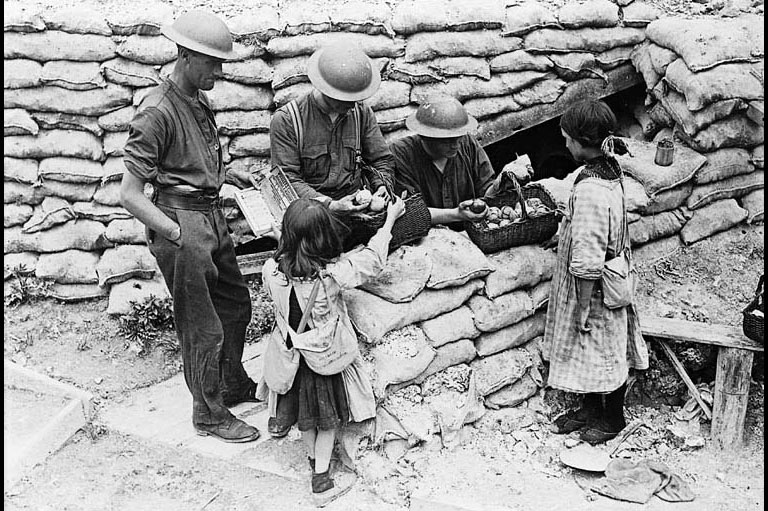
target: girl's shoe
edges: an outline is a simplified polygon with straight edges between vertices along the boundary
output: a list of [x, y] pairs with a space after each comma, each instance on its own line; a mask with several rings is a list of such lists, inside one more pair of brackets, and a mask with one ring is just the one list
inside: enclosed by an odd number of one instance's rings
[[319, 507], [323, 507], [350, 491], [356, 480], [356, 476], [354, 473], [343, 471], [336, 473], [332, 479], [329, 471], [319, 474], [313, 473], [312, 480], [312, 499], [315, 506]]
[[604, 443], [614, 438], [623, 430], [625, 425], [621, 425], [613, 426], [604, 420], [598, 420], [593, 423], [584, 431], [580, 434], [580, 439], [593, 445], [595, 444]]
[[584, 407], [576, 410], [572, 410], [558, 417], [553, 423], [552, 431], [556, 434], [565, 434], [582, 429], [587, 426], [593, 416], [592, 412]]

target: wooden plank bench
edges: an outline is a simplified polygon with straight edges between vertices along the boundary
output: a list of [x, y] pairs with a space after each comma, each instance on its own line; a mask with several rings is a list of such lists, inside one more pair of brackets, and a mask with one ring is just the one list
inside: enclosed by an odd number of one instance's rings
[[764, 351], [763, 345], [746, 337], [740, 327], [692, 322], [683, 320], [648, 316], [641, 316], [641, 329], [645, 339], [707, 344], [719, 347], [716, 372], [714, 400], [712, 414], [711, 437], [715, 446], [721, 449], [739, 448], [742, 444], [754, 353]]

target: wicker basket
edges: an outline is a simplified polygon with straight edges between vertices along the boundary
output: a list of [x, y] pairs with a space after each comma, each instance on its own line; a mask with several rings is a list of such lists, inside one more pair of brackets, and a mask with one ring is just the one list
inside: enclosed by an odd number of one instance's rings
[[[425, 237], [428, 233], [431, 226], [431, 215], [427, 206], [419, 192], [405, 198], [405, 212], [394, 224], [392, 230], [392, 238], [389, 245], [390, 252], [401, 246]], [[367, 243], [380, 227], [384, 225], [387, 214], [386, 210], [373, 215], [359, 216], [352, 214], [341, 219], [349, 227], [350, 232], [345, 241], [345, 248], [349, 249], [355, 245]], [[394, 191], [378, 170], [363, 163], [364, 169], [364, 176], [367, 173], [379, 176], [384, 183], [390, 196], [394, 198]]]
[[[514, 190], [501, 194], [494, 198], [484, 199], [488, 205], [497, 207], [521, 205], [522, 221], [512, 223], [493, 229], [488, 228], [488, 222], [484, 219], [477, 222], [467, 222], [465, 226], [467, 233], [472, 241], [485, 253], [492, 253], [511, 247], [539, 243], [552, 237], [557, 231], [560, 215], [557, 209], [557, 204], [548, 191], [538, 183], [530, 183], [522, 188], [513, 173], [504, 172], [501, 179], [507, 179], [512, 183]], [[537, 197], [551, 211], [535, 218], [529, 217], [524, 200]]]
[[750, 304], [743, 310], [743, 331], [746, 336], [751, 339], [762, 343], [764, 340], [764, 317], [753, 314], [753, 311], [759, 310], [760, 312], [764, 312], [763, 301], [763, 290], [764, 276], [760, 276], [755, 296]]

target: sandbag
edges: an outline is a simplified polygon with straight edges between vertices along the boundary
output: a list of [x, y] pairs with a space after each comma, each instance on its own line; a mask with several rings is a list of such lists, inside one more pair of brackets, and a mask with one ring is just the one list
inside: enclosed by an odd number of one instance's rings
[[[574, 182], [580, 171], [577, 170], [572, 172], [562, 179], [552, 178], [547, 178], [534, 181], [547, 190], [554, 200], [559, 211], [566, 211], [569, 200], [571, 195]], [[649, 200], [641, 184], [633, 180], [636, 185], [632, 188], [641, 190], [645, 203]], [[625, 188], [628, 188], [628, 181], [632, 180], [628, 177], [625, 181]]]
[[763, 143], [764, 139], [764, 128], [744, 115], [736, 114], [721, 120], [717, 121], [694, 135], [690, 136], [678, 129], [674, 131], [689, 146], [700, 152], [711, 152], [721, 148], [730, 147], [741, 147], [750, 148]]
[[519, 289], [532, 287], [543, 281], [551, 279], [557, 260], [557, 256], [553, 250], [541, 248], [537, 245], [525, 245], [507, 249], [502, 251], [487, 255], [488, 260], [497, 269], [485, 278], [485, 293], [488, 298], [493, 299], [502, 295]]
[[262, 59], [258, 58], [239, 62], [225, 62], [222, 66], [222, 75], [225, 80], [249, 85], [264, 84], [268, 84], [272, 83], [274, 72], [273, 67]]
[[114, 57], [116, 53], [116, 46], [110, 37], [91, 34], [72, 34], [60, 31], [51, 30], [43, 32], [23, 34], [14, 32], [4, 32], [4, 59], [28, 59], [42, 62], [58, 60], [102, 62]]
[[667, 84], [675, 90], [685, 96], [687, 106], [690, 111], [698, 111], [710, 104], [719, 101], [730, 99], [740, 99], [747, 100], [762, 99], [764, 95], [761, 67], [748, 63], [741, 63], [723, 64], [711, 69], [695, 73], [691, 72], [682, 59], [678, 59], [668, 65], [664, 79]]
[[41, 15], [41, 9], [38, 7], [33, 8], [21, 2], [10, 2], [3, 5], [3, 18], [4, 32], [21, 32], [25, 33], [34, 32], [38, 32], [46, 30], [46, 25]]
[[73, 183], [52, 180], [48, 181], [43, 181], [40, 189], [40, 193], [47, 197], [59, 197], [67, 200], [71, 202], [85, 201], [89, 201], [93, 199], [98, 185], [95, 183]]
[[36, 87], [41, 84], [42, 65], [36, 61], [23, 59], [4, 60], [4, 89], [10, 89]]
[[546, 322], [546, 311], [540, 311], [529, 317], [509, 326], [493, 332], [486, 332], [479, 336], [474, 342], [475, 348], [479, 357], [486, 357], [513, 348], [521, 346], [536, 337], [543, 334]]
[[629, 150], [629, 154], [617, 155], [616, 158], [624, 171], [642, 183], [649, 197], [653, 197], [660, 192], [674, 188], [692, 179], [695, 174], [706, 162], [705, 157], [688, 148], [678, 144], [675, 148], [674, 160], [671, 165], [664, 167], [654, 164], [657, 145], [632, 139], [623, 139]]
[[56, 197], [46, 197], [39, 206], [36, 207], [32, 216], [24, 225], [22, 229], [22, 233], [29, 234], [49, 229], [56, 225], [65, 223], [77, 217], [69, 202], [63, 199]]
[[[644, 138], [648, 140], [652, 139], [655, 134], [663, 127], [653, 120], [649, 114], [645, 105], [637, 104], [632, 111], [634, 117], [640, 125], [642, 129]], [[658, 106], [658, 103], [654, 104]]]
[[685, 204], [689, 198], [695, 186], [693, 180], [689, 180], [681, 185], [656, 194], [652, 199], [650, 199], [646, 206], [635, 210], [644, 215], [650, 215], [666, 211], [672, 210]]
[[637, 247], [632, 246], [634, 260], [640, 264], [651, 264], [662, 258], [667, 257], [675, 253], [683, 246], [679, 235], [675, 235], [668, 237], [659, 239]]
[[564, 31], [546, 28], [527, 34], [524, 38], [524, 47], [527, 51], [538, 53], [571, 52], [581, 51], [597, 53], [621, 46], [633, 46], [642, 42], [645, 38], [645, 31], [640, 28], [631, 28], [613, 27], [611, 28], [584, 28]]
[[644, 216], [637, 221], [630, 224], [629, 227], [631, 246], [640, 245], [661, 238], [667, 237], [675, 234], [679, 232], [691, 216], [690, 212], [679, 208], [669, 211], [665, 211], [654, 215]]
[[425, 252], [432, 261], [432, 270], [425, 287], [432, 289], [438, 289], [449, 287], [461, 286], [471, 280], [481, 278], [493, 271], [493, 267], [481, 250], [466, 236], [450, 229], [444, 228], [432, 228], [426, 236], [420, 240], [416, 246]]
[[44, 180], [52, 180], [73, 183], [96, 183], [102, 180], [103, 174], [103, 168], [100, 163], [90, 160], [74, 158], [58, 157], [46, 158], [40, 161], [38, 174]]
[[[656, 102], [647, 110], [650, 117], [661, 129], [668, 128], [673, 128], [675, 124], [675, 121], [660, 102]], [[651, 139], [654, 137], [649, 137], [647, 138]]]
[[268, 133], [254, 133], [252, 134], [237, 136], [232, 138], [229, 145], [229, 153], [232, 157], [255, 156], [270, 156], [270, 141]]
[[83, 115], [101, 115], [131, 103], [132, 95], [131, 89], [119, 85], [109, 84], [104, 88], [82, 91], [77, 91], [47, 86], [25, 89], [14, 89], [4, 91], [4, 108], [23, 108], [29, 111], [41, 111], [69, 113]]
[[528, 87], [513, 93], [512, 98], [514, 102], [524, 108], [542, 104], [552, 104], [560, 98], [567, 86], [566, 82], [558, 78], [550, 78], [537, 82]]
[[468, 305], [474, 316], [475, 325], [481, 332], [490, 332], [498, 330], [506, 326], [517, 323], [534, 314], [535, 310], [531, 297], [525, 290], [518, 290], [500, 296], [492, 300], [483, 296], [474, 296], [469, 300]]
[[491, 78], [491, 71], [488, 63], [485, 59], [473, 57], [447, 57], [436, 59], [427, 63], [428, 67], [437, 71], [440, 75], [445, 77], [468, 76], [473, 76], [487, 80]]
[[484, 80], [473, 77], [466, 77], [456, 78], [444, 83], [434, 83], [413, 85], [410, 101], [420, 104], [436, 95], [443, 94], [450, 95], [461, 101], [474, 98], [493, 96], [505, 96], [524, 89], [539, 81], [552, 77], [553, 75], [536, 71], [521, 71], [509, 73], [503, 73], [492, 76], [490, 80]]
[[292, 100], [300, 98], [313, 91], [314, 87], [309, 83], [300, 83], [276, 91], [273, 100], [276, 109], [286, 104]]
[[432, 32], [418, 33], [409, 37], [405, 50], [405, 62], [414, 62], [434, 59], [438, 57], [458, 57], [462, 56], [475, 57], [489, 57], [516, 50], [522, 49], [522, 40], [514, 37], [500, 38], [497, 32], [483, 31], [457, 32]]
[[520, 111], [523, 107], [516, 102], [510, 94], [503, 96], [497, 96], [473, 99], [466, 100], [463, 105], [468, 114], [478, 119], [482, 119], [502, 113], [509, 112]]
[[747, 150], [740, 148], [726, 148], [705, 155], [707, 162], [697, 173], [694, 179], [697, 184], [703, 184], [721, 180], [738, 175], [747, 174], [754, 171], [755, 167], [750, 163], [750, 156]]
[[108, 206], [92, 202], [76, 202], [72, 204], [72, 209], [78, 218], [94, 220], [104, 223], [108, 223], [117, 219], [129, 219], [134, 216], [123, 207], [113, 206]]
[[110, 285], [133, 278], [150, 279], [160, 272], [154, 257], [145, 245], [119, 245], [113, 248], [109, 248], [104, 251], [95, 268], [98, 279], [98, 285], [103, 286]]
[[65, 7], [53, 10], [45, 13], [45, 21], [46, 25], [49, 30], [59, 30], [70, 33], [85, 34], [95, 34], [107, 36], [112, 36], [112, 31], [104, 17], [97, 11], [91, 8], [78, 6], [76, 7]]
[[91, 134], [72, 130], [48, 130], [40, 132], [37, 136], [4, 137], [4, 155], [19, 158], [33, 158], [38, 159], [61, 156], [99, 160], [103, 159], [103, 151], [101, 141]]
[[473, 374], [476, 378], [477, 390], [482, 396], [486, 396], [519, 379], [533, 363], [532, 355], [526, 350], [521, 348], [513, 348], [487, 357], [477, 358], [470, 363]]
[[20, 159], [4, 157], [4, 163], [3, 168], [5, 181], [13, 181], [19, 183], [32, 184], [38, 182], [38, 164], [36, 160], [32, 159]]
[[402, 246], [397, 249], [388, 256], [385, 266], [376, 278], [364, 284], [359, 288], [393, 303], [411, 302], [426, 286], [433, 269], [433, 262], [426, 250], [420, 247]]
[[42, 69], [41, 82], [47, 86], [55, 86], [73, 90], [88, 90], [102, 88], [106, 85], [104, 78], [100, 70], [99, 63], [91, 62], [49, 61], [44, 64]]
[[465, 339], [460, 340], [444, 345], [435, 350], [435, 355], [430, 363], [414, 381], [414, 383], [420, 384], [431, 376], [451, 367], [469, 363], [476, 358], [477, 354], [472, 341]]
[[271, 89], [261, 86], [251, 86], [233, 82], [223, 81], [218, 81], [213, 89], [207, 92], [213, 111], [230, 110], [266, 110], [271, 107], [273, 95]]
[[117, 244], [146, 244], [146, 238], [144, 225], [136, 218], [128, 219], [116, 219], [109, 222], [104, 233], [105, 238], [111, 242]]
[[38, 186], [34, 186], [30, 184], [14, 182], [15, 181], [4, 181], [3, 189], [4, 193], [4, 204], [10, 204], [11, 203], [33, 205], [40, 204], [43, 200], [45, 196], [42, 189]]
[[280, 21], [283, 28], [281, 35], [292, 36], [322, 32], [329, 32], [331, 29], [331, 19], [327, 7], [323, 5], [307, 3], [300, 8], [286, 9], [280, 13]]
[[395, 60], [387, 67], [383, 77], [387, 80], [401, 81], [409, 84], [430, 83], [440, 82], [444, 80], [437, 70], [428, 67], [427, 61], [412, 63], [406, 62], [401, 58]]
[[628, 62], [631, 60], [632, 51], [634, 50], [634, 46], [620, 46], [598, 53], [595, 57], [595, 61], [601, 69], [612, 69]]
[[547, 280], [542, 282], [527, 290], [531, 298], [535, 310], [538, 310], [547, 305], [549, 301], [550, 290], [551, 286], [551, 280]]
[[505, 21], [503, 29], [503, 35], [508, 36], [523, 35], [537, 29], [558, 25], [558, 21], [555, 15], [547, 6], [535, 1], [526, 1], [507, 6], [505, 14]]
[[723, 199], [706, 205], [694, 211], [693, 217], [689, 220], [680, 232], [680, 236], [685, 244], [690, 244], [710, 236], [721, 231], [727, 230], [743, 221], [749, 216], [749, 212], [739, 206], [735, 199]]
[[760, 169], [764, 169], [764, 145], [760, 144], [752, 149], [750, 152], [750, 161], [754, 164], [756, 168]]
[[410, 84], [398, 81], [384, 81], [377, 92], [370, 98], [365, 101], [367, 105], [376, 111], [409, 105], [411, 101], [411, 88]]
[[16, 272], [25, 275], [29, 275], [34, 274], [39, 256], [40, 255], [32, 252], [21, 252], [17, 253], [5, 254], [3, 258], [4, 270], [4, 275], [11, 275]]
[[107, 22], [115, 35], [130, 35], [135, 34], [156, 36], [161, 34], [160, 30], [162, 26], [173, 22], [173, 9], [171, 5], [165, 4], [157, 1], [138, 9], [117, 9], [109, 11], [107, 17]]
[[92, 134], [97, 137], [101, 137], [105, 131], [99, 126], [97, 118], [89, 116], [68, 113], [54, 112], [32, 112], [31, 116], [40, 128], [44, 130], [69, 130], [84, 131]]
[[[370, 293], [357, 289], [350, 290], [345, 292], [345, 299], [353, 325], [366, 342], [377, 343], [387, 332], [435, 317], [459, 307], [472, 295], [481, 289], [483, 283], [479, 279], [475, 279], [462, 286], [436, 290], [425, 289], [411, 302], [400, 304], [391, 303]], [[375, 315], [370, 313], [376, 311]]]
[[273, 70], [273, 78], [271, 82], [273, 90], [277, 90], [298, 83], [309, 82], [309, 78], [307, 75], [307, 62], [310, 56], [308, 55], [303, 55], [299, 56], [280, 59], [276, 59], [272, 62]]
[[162, 65], [172, 61], [177, 58], [178, 52], [176, 44], [169, 39], [161, 36], [130, 35], [116, 47], [116, 53], [121, 57], [144, 64], [155, 65]]
[[135, 116], [136, 110], [135, 106], [128, 106], [98, 117], [98, 125], [104, 130], [110, 132], [115, 132], [128, 131], [129, 124]]
[[22, 109], [4, 109], [4, 136], [32, 135], [33, 136], [39, 132], [39, 128], [37, 124], [33, 119], [29, 113]]
[[126, 171], [123, 158], [119, 157], [107, 158], [102, 167], [102, 177], [101, 182], [102, 184], [114, 181], [121, 181], [123, 175]]
[[589, 77], [593, 76], [607, 80], [605, 74], [599, 69], [594, 54], [583, 52], [574, 52], [572, 53], [553, 53], [548, 56], [552, 62], [556, 74], [565, 80], [572, 81], [584, 77]]
[[4, 204], [4, 228], [12, 227], [23, 224], [33, 216], [33, 207], [27, 204], [12, 204]]
[[524, 50], [517, 50], [509, 52], [493, 57], [489, 63], [490, 69], [492, 73], [499, 73], [528, 70], [545, 72], [551, 70], [553, 66], [552, 61], [545, 55], [540, 55], [528, 53]]
[[100, 256], [95, 252], [76, 250], [67, 250], [62, 252], [40, 254], [35, 270], [36, 277], [42, 279], [48, 279], [65, 284], [92, 284], [97, 283], [96, 266]]
[[412, 325], [387, 333], [380, 342], [370, 348], [369, 356], [373, 358], [373, 365], [374, 369], [372, 377], [375, 395], [383, 396], [387, 385], [411, 381], [421, 374], [435, 357], [436, 352], [429, 344], [420, 328]]
[[387, 132], [405, 128], [405, 120], [418, 109], [413, 105], [407, 105], [398, 107], [379, 110], [376, 113], [376, 120], [382, 132]]
[[265, 133], [269, 131], [269, 125], [271, 121], [271, 112], [264, 110], [232, 110], [216, 112], [215, 117], [217, 126], [219, 131], [222, 135], [233, 136], [243, 135], [258, 132]]
[[656, 71], [651, 61], [651, 56], [648, 47], [651, 43], [647, 41], [635, 47], [630, 55], [630, 58], [635, 68], [642, 76], [647, 90], [652, 90], [660, 82], [663, 75]]
[[539, 386], [535, 380], [531, 375], [529, 370], [516, 381], [492, 393], [485, 397], [484, 402], [485, 406], [492, 409], [497, 409], [501, 407], [514, 407], [524, 402], [535, 395], [538, 390]]
[[602, 27], [616, 27], [619, 23], [619, 9], [616, 4], [607, 0], [588, 0], [584, 2], [577, 2], [567, 3], [560, 8], [557, 12], [557, 16], [561, 25], [567, 28]]
[[764, 33], [762, 17], [750, 15], [732, 19], [716, 18], [685, 19], [677, 17], [667, 17], [653, 21], [647, 27], [646, 32], [648, 39], [658, 45], [669, 49], [680, 55], [691, 70], [696, 72], [711, 68], [723, 63], [736, 62], [754, 62], [764, 55]]
[[361, 0], [347, 2], [343, 4], [331, 4], [330, 9], [330, 16], [333, 28], [343, 32], [359, 32], [371, 35], [385, 35], [394, 36], [394, 30], [392, 26], [393, 13], [389, 4], [375, 4]]
[[290, 37], [272, 37], [267, 44], [267, 50], [270, 55], [283, 58], [301, 55], [311, 55], [316, 50], [327, 45], [340, 44], [359, 48], [370, 57], [388, 57], [393, 58], [403, 55], [405, 51], [405, 40], [398, 38], [393, 39], [383, 35], [370, 35], [359, 33], [330, 32], [317, 34], [301, 35]]
[[739, 175], [719, 181], [696, 186], [687, 201], [687, 205], [689, 209], [694, 210], [711, 203], [723, 199], [741, 197], [753, 191], [764, 187], [764, 171], [756, 171], [748, 174]]
[[393, 7], [392, 27], [397, 34], [417, 34], [421, 32], [429, 32], [449, 30], [458, 31], [493, 29], [500, 29], [505, 19], [505, 13], [503, 7], [497, 2], [486, 0], [477, 1], [469, 3], [440, 0], [430, 0], [426, 1], [411, 1], [398, 3]]
[[661, 11], [653, 5], [651, 3], [639, 1], [634, 1], [627, 5], [622, 7], [622, 22], [624, 26], [633, 27], [644, 27], [661, 16]]
[[740, 198], [739, 201], [740, 206], [748, 211], [747, 223], [751, 224], [765, 221], [764, 220], [764, 189], [757, 189]]
[[101, 287], [96, 284], [68, 284], [54, 283], [48, 290], [48, 296], [67, 303], [91, 299], [100, 298], [107, 296], [109, 292], [108, 288]]
[[150, 280], [138, 279], [131, 279], [111, 286], [109, 293], [109, 300], [106, 314], [113, 315], [127, 314], [131, 312], [131, 302], [141, 303], [152, 296], [161, 299], [171, 298], [170, 294], [164, 280], [159, 275]]
[[275, 8], [269, 5], [257, 6], [251, 7], [243, 13], [227, 19], [227, 23], [234, 40], [240, 42], [255, 42], [253, 40], [266, 41], [279, 34], [281, 29], [278, 12]]
[[155, 66], [132, 61], [119, 57], [100, 64], [100, 68], [106, 80], [117, 84], [135, 88], [154, 86], [161, 83], [160, 76]]
[[655, 94], [660, 99], [661, 103], [669, 115], [684, 133], [691, 137], [703, 129], [708, 127], [718, 120], [724, 119], [735, 113], [747, 109], [747, 103], [740, 99], [729, 99], [712, 103], [695, 112], [690, 111], [683, 95], [670, 88], [665, 88], [665, 93]]
[[259, 157], [243, 157], [241, 158], [236, 158], [226, 164], [226, 169], [229, 170], [233, 169], [239, 171], [251, 173], [257, 173], [266, 171], [271, 168], [269, 158]]
[[464, 305], [454, 310], [420, 323], [422, 329], [433, 347], [439, 347], [463, 339], [474, 339], [482, 333], [475, 327], [473, 312], [466, 306]]

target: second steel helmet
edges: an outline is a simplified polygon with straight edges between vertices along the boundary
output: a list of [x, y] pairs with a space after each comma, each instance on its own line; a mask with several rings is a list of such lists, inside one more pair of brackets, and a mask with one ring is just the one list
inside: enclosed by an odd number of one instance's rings
[[222, 60], [229, 60], [235, 57], [231, 33], [224, 22], [215, 15], [200, 10], [193, 10], [182, 14], [170, 25], [163, 26], [161, 30], [163, 35], [180, 46], [196, 52]]
[[427, 100], [412, 114], [406, 120], [406, 126], [411, 130], [420, 135], [432, 138], [449, 138], [462, 136], [473, 131], [477, 128], [477, 120], [468, 114], [466, 110], [458, 100], [450, 96], [437, 96]]
[[372, 61], [363, 51], [349, 44], [340, 43], [318, 49], [310, 58], [307, 64], [307, 74], [314, 87], [324, 94], [334, 99], [342, 101], [360, 101], [368, 98], [375, 94], [381, 84], [381, 78]]

